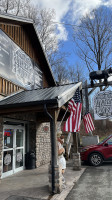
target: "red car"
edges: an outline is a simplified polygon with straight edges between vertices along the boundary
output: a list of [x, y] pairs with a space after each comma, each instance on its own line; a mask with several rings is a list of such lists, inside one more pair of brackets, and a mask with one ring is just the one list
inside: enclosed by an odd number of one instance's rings
[[112, 161], [112, 135], [111, 135], [107, 137], [99, 143], [95, 145], [87, 146], [82, 148], [80, 153], [81, 157], [82, 162], [83, 161], [86, 161], [90, 163], [91, 165], [96, 166], [100, 166], [103, 162], [104, 161]]

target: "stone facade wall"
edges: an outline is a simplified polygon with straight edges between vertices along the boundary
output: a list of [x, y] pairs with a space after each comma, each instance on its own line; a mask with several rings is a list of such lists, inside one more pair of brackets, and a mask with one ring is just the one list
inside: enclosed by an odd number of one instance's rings
[[36, 154], [36, 123], [34, 122], [29, 122], [29, 151], [34, 151]]
[[2, 156], [3, 152], [2, 154], [3, 142], [3, 120], [4, 119], [0, 118], [0, 177], [1, 179], [2, 167]]
[[51, 158], [51, 147], [50, 132], [50, 123], [40, 123], [39, 125], [37, 121], [36, 132], [36, 167], [38, 167], [42, 165], [50, 162]]

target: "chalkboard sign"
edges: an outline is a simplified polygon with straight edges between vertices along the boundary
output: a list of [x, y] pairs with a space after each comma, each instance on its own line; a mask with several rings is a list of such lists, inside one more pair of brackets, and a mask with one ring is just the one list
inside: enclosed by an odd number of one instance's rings
[[0, 28], [0, 76], [5, 78], [9, 80], [18, 85], [27, 89], [31, 89], [42, 88], [42, 72], [39, 67], [27, 54], [10, 39]]
[[112, 91], [104, 91], [97, 93], [94, 97], [94, 116], [95, 120], [111, 119], [112, 117]]

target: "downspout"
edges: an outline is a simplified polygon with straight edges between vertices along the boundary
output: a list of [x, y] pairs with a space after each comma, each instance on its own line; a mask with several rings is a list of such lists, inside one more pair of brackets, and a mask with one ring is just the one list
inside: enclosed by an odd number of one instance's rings
[[52, 175], [52, 194], [56, 193], [55, 192], [55, 166], [57, 162], [56, 153], [57, 155], [56, 149], [57, 151], [55, 138], [54, 134], [55, 136], [55, 125], [53, 117], [49, 114], [51, 113], [48, 113], [47, 108], [45, 103], [44, 105], [44, 113], [48, 116], [50, 120], [50, 124], [51, 136], [51, 161]]

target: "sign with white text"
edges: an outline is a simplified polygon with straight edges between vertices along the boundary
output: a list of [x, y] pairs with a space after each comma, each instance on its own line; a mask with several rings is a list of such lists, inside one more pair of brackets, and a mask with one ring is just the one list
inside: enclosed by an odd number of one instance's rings
[[94, 119], [96, 120], [111, 119], [112, 117], [112, 91], [102, 91], [98, 93], [94, 96]]
[[0, 76], [7, 79], [11, 81], [19, 86], [23, 87], [27, 89], [31, 89], [42, 88], [42, 72], [37, 64], [17, 45], [0, 29]]

